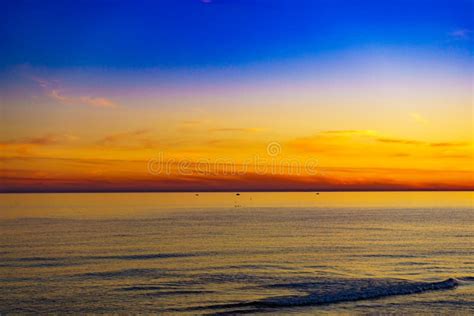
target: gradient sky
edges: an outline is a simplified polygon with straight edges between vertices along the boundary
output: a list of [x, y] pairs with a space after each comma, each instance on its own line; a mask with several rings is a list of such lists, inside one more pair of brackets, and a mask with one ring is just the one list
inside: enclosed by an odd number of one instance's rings
[[408, 1], [354, 1], [322, 0], [307, 1], [263, 0], [103, 1], [2, 1], [0, 13], [0, 111], [1, 192], [88, 191], [327, 190], [474, 190], [473, 141], [473, 39], [473, 1], [412, 0]]

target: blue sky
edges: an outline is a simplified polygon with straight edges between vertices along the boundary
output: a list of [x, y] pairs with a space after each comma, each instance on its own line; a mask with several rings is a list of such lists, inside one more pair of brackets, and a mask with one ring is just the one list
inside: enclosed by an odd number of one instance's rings
[[134, 68], [185, 68], [235, 66], [264, 62], [276, 62], [292, 59], [317, 58], [322, 55], [349, 50], [378, 47], [403, 49], [408, 48], [465, 58], [472, 56], [472, 42], [463, 40], [472, 35], [472, 12], [473, 1], [460, 0], [452, 1], [348, 1], [330, 0], [308, 1], [249, 0], [123, 1], [7, 1], [3, 3], [1, 35], [4, 49], [0, 50], [0, 67], [5, 68], [21, 64], [47, 68], [90, 67], [125, 69]]

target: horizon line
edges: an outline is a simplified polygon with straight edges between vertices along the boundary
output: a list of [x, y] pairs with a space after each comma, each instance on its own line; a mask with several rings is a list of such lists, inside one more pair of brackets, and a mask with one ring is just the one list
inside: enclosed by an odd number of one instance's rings
[[400, 189], [396, 190], [390, 189], [385, 189], [369, 190], [365, 189], [327, 190], [102, 190], [81, 190], [75, 191], [71, 190], [57, 191], [59, 190], [47, 191], [0, 191], [0, 194], [68, 194], [75, 193], [79, 194], [102, 193], [237, 193], [241, 192], [248, 193], [310, 193], [312, 192], [317, 193], [321, 192], [332, 193], [357, 192], [363, 193], [364, 192], [474, 192], [474, 189], [445, 189]]

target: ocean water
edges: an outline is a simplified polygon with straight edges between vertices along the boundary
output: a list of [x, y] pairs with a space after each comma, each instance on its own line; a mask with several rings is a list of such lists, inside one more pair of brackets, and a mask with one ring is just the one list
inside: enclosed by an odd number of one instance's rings
[[433, 314], [474, 314], [474, 212], [472, 192], [304, 193], [220, 193], [13, 194], [0, 195], [0, 313], [159, 313], [176, 315], [258, 313], [283, 314], [406, 313]]

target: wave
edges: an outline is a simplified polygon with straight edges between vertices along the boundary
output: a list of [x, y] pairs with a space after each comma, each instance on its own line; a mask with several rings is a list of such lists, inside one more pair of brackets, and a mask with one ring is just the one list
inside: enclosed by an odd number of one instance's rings
[[107, 255], [93, 256], [81, 256], [59, 257], [30, 257], [8, 258], [4, 259], [2, 266], [24, 268], [47, 267], [55, 267], [77, 265], [92, 262], [113, 260], [122, 261], [133, 261], [156, 260], [162, 259], [183, 258], [203, 256], [210, 255], [206, 252], [204, 253], [162, 253], [140, 254]]
[[416, 294], [431, 291], [454, 289], [461, 283], [455, 278], [450, 278], [443, 281], [437, 282], [419, 282], [396, 279], [368, 279], [342, 280], [332, 280], [310, 283], [299, 283], [277, 284], [268, 285], [268, 287], [293, 289], [302, 292], [302, 295], [281, 296], [266, 298], [254, 301], [227, 304], [213, 305], [201, 308], [211, 310], [224, 309], [238, 309], [227, 313], [251, 312], [263, 309], [296, 307], [332, 304], [337, 303], [381, 298], [391, 296]]
[[164, 272], [158, 269], [125, 269], [121, 270], [111, 271], [93, 272], [75, 275], [75, 277], [86, 278], [112, 279], [121, 278], [157, 277], [162, 277], [164, 274]]
[[271, 298], [256, 302], [258, 305], [271, 307], [298, 306], [334, 303], [339, 302], [361, 300], [377, 298], [396, 295], [403, 295], [420, 293], [430, 291], [455, 288], [460, 283], [455, 279], [451, 278], [446, 280], [438, 282], [406, 282], [391, 284], [384, 284], [380, 285], [370, 282], [371, 287], [363, 288], [359, 291], [355, 291], [352, 289], [321, 295], [321, 293], [311, 293], [305, 296], [294, 296]]
[[157, 254], [145, 254], [123, 255], [118, 255], [102, 256], [98, 256], [90, 257], [91, 259], [100, 260], [144, 260], [157, 259], [176, 258], [193, 257], [198, 256], [203, 254], [189, 253], [159, 253]]

